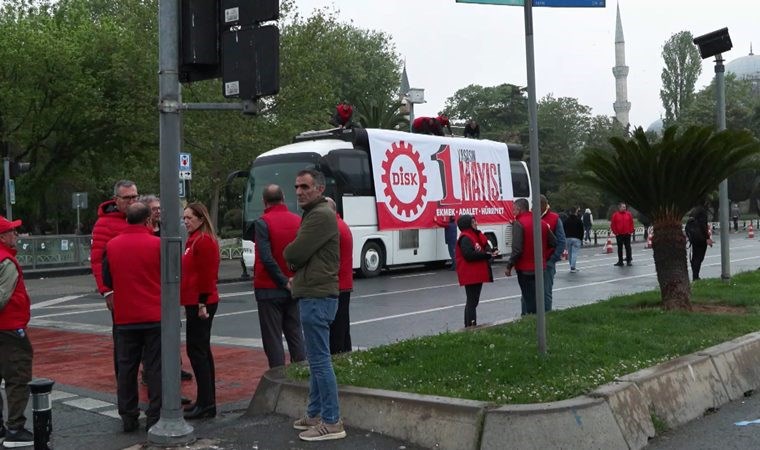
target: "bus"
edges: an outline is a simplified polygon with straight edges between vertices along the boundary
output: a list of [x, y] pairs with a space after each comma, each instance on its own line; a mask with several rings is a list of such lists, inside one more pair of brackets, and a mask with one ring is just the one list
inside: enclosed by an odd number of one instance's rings
[[531, 198], [530, 178], [527, 165], [522, 159], [522, 146], [453, 136], [431, 136], [398, 131], [356, 128], [304, 132], [295, 137], [293, 143], [270, 150], [256, 157], [250, 168], [243, 200], [244, 249], [253, 254], [253, 222], [263, 214], [262, 190], [271, 183], [283, 187], [286, 204], [291, 211], [301, 213], [292, 187], [297, 173], [303, 169], [314, 168], [324, 173], [326, 180], [325, 194], [335, 200], [339, 214], [350, 227], [353, 237], [353, 268], [363, 277], [374, 277], [386, 268], [417, 264], [442, 264], [450, 260], [441, 223], [465, 213], [477, 216], [479, 227], [503, 256], [511, 251], [512, 204], [515, 198]]

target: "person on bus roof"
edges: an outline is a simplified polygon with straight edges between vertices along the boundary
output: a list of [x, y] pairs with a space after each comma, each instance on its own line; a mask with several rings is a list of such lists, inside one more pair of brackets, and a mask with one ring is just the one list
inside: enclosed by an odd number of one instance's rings
[[437, 118], [421, 116], [414, 119], [412, 125], [412, 133], [422, 134], [442, 136], [444, 135], [442, 126]]
[[350, 128], [353, 126], [351, 121], [353, 112], [352, 106], [345, 99], [336, 106], [336, 110], [331, 121], [332, 124], [340, 128]]

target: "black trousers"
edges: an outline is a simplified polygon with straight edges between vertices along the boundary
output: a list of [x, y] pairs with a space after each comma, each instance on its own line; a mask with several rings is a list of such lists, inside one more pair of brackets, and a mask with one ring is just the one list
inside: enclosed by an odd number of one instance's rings
[[521, 271], [516, 271], [517, 275], [518, 284], [521, 290], [521, 315], [523, 316], [527, 314], [537, 314], [536, 305], [536, 286], [535, 273], [533, 272], [528, 273]]
[[330, 353], [334, 354], [352, 351], [352, 346], [350, 332], [350, 319], [349, 308], [351, 291], [340, 291], [338, 299], [338, 309], [335, 317], [330, 326]]
[[8, 404], [7, 419], [7, 429], [17, 430], [24, 427], [26, 420], [25, 411], [29, 398], [29, 390], [27, 384], [31, 380], [33, 353], [32, 347], [26, 330], [0, 331], [0, 380], [5, 380], [5, 391]]
[[145, 415], [151, 420], [159, 420], [162, 399], [161, 372], [161, 327], [159, 322], [152, 326], [143, 328], [130, 328], [130, 326], [116, 326], [117, 360], [118, 365], [117, 382], [117, 400], [119, 414], [123, 417], [132, 417], [137, 418], [139, 414], [138, 374], [141, 360], [144, 364], [144, 377], [147, 381], [149, 404]]
[[197, 390], [196, 399], [196, 405], [200, 407], [215, 406], [215, 370], [213, 357], [210, 344], [211, 331], [213, 320], [218, 304], [207, 304], [208, 319], [199, 319], [198, 314], [198, 305], [189, 305], [185, 307], [186, 317], [186, 349], [195, 377]]
[[466, 296], [466, 303], [464, 313], [464, 323], [465, 327], [473, 326], [477, 326], [477, 318], [476, 309], [479, 303], [479, 300], [483, 284], [481, 283], [464, 285]]
[[289, 297], [257, 300], [259, 321], [263, 347], [268, 359], [269, 368], [285, 365], [285, 355], [282, 341], [283, 333], [287, 342], [291, 362], [297, 362], [305, 359], [304, 342], [300, 319], [299, 301]]
[[692, 270], [692, 274], [693, 280], [699, 279], [700, 269], [705, 256], [707, 247], [706, 241], [704, 244], [696, 244], [692, 243], [691, 250], [691, 256], [690, 261]]
[[626, 262], [632, 262], [631, 245], [631, 234], [624, 234], [622, 235], [616, 235], [616, 239], [618, 256], [618, 262], [623, 262], [623, 247], [625, 247]]

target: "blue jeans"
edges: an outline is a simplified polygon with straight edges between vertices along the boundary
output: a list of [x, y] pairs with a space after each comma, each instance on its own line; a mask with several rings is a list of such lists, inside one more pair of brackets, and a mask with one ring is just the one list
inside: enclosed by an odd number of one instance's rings
[[308, 362], [310, 367], [309, 392], [307, 414], [310, 418], [320, 416], [325, 423], [332, 424], [336, 423], [340, 418], [338, 399], [337, 382], [331, 361], [330, 348], [330, 325], [334, 320], [338, 307], [338, 297], [326, 297], [322, 298], [300, 298], [300, 313]]
[[576, 238], [567, 238], [568, 257], [569, 263], [571, 269], [576, 269], [576, 264], [577, 258], [581, 248], [581, 240]]
[[545, 311], [552, 311], [553, 294], [552, 294], [554, 278], [556, 271], [556, 262], [551, 260], [546, 262], [546, 267], [543, 274], [544, 276], [543, 282], [544, 286], [544, 291]]

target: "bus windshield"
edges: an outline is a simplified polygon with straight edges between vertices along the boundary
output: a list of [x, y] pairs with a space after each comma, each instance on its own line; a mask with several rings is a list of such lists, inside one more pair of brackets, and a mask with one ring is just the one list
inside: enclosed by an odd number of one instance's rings
[[[296, 176], [300, 170], [318, 168], [319, 154], [304, 153], [294, 155], [280, 155], [256, 159], [251, 169], [245, 194], [244, 209], [245, 230], [255, 220], [259, 218], [264, 212], [264, 207], [262, 199], [262, 194], [265, 187], [271, 184], [278, 184], [284, 191], [285, 203], [290, 211], [300, 214], [301, 212], [297, 204], [294, 186]], [[334, 180], [326, 175], [326, 196], [334, 195]]]

